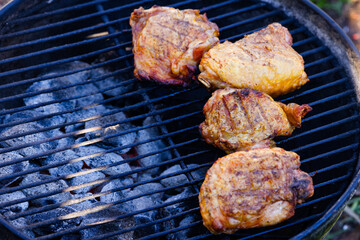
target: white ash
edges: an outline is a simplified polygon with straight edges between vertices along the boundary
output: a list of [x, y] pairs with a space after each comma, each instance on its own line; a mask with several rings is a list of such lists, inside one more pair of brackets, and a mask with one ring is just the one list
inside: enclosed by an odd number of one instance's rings
[[57, 145], [57, 149], [70, 146], [74, 144], [75, 144], [75, 138], [71, 137], [62, 137], [64, 138], [60, 138], [59, 140], [56, 140]]
[[89, 84], [76, 86], [77, 87], [70, 88], [70, 90], [73, 90], [72, 96], [80, 95], [78, 94], [81, 93], [81, 95], [90, 95], [88, 96], [76, 99], [76, 107], [83, 106], [85, 106], [98, 103], [102, 101], [104, 99], [102, 94], [96, 93], [98, 90], [96, 86], [94, 84], [90, 83]]
[[150, 175], [152, 174], [146, 173], [141, 173], [143, 174], [139, 174], [137, 180], [137, 182], [141, 182], [153, 179], [154, 178]]
[[[147, 183], [138, 186], [134, 188], [134, 190], [138, 190], [142, 192], [142, 193], [146, 193], [160, 190], [164, 188], [160, 183]], [[154, 201], [160, 201], [162, 198], [164, 194], [162, 191], [160, 192], [149, 195]]]
[[[50, 114], [48, 112], [44, 114], [44, 113], [34, 110], [26, 110], [24, 111], [18, 112], [11, 114], [6, 115], [5, 118], [5, 122], [9, 123], [10, 122], [14, 121], [27, 120], [31, 118], [41, 117], [42, 116], [46, 114]], [[57, 115], [49, 118], [46, 118], [39, 120], [36, 121], [43, 126], [51, 126], [56, 124], [60, 124], [65, 122], [65, 117], [61, 115]]]
[[[48, 133], [44, 132], [39, 132], [37, 133], [31, 134], [15, 138], [12, 138], [4, 141], [0, 144], [4, 147], [15, 147], [39, 141], [46, 141], [50, 137]], [[20, 124], [6, 129], [0, 133], [1, 137], [7, 137], [12, 136], [17, 134], [21, 134], [25, 133], [29, 131], [40, 131], [43, 127], [42, 125], [36, 122], [30, 122], [28, 123]], [[24, 156], [30, 156], [48, 151], [56, 147], [56, 143], [52, 142], [45, 142], [40, 144], [34, 144], [28, 147], [19, 149], [18, 153]]]
[[[102, 148], [95, 146], [90, 145], [92, 146], [87, 146], [76, 148], [75, 150], [79, 155], [83, 157], [95, 154], [96, 155], [101, 154], [98, 156], [92, 157], [84, 159], [85, 163], [92, 168], [104, 168], [100, 171], [106, 174], [111, 175], [115, 175], [125, 173], [131, 171], [131, 168], [128, 163], [122, 163], [123, 159], [120, 155], [112, 152], [113, 153], [105, 153], [106, 150]], [[107, 167], [111, 164], [116, 164], [114, 163], [119, 163], [121, 164], [115, 166], [111, 167]]]
[[124, 185], [120, 179], [115, 179], [113, 180], [112, 180], [106, 184], [104, 186], [101, 191], [101, 193], [104, 193], [110, 191], [108, 194], [100, 196], [100, 201], [104, 203], [113, 203], [121, 200], [124, 198], [124, 194], [123, 191], [127, 191], [128, 190], [114, 191], [114, 189], [124, 186]]
[[[161, 179], [161, 184], [162, 184], [166, 187], [172, 187], [180, 185], [190, 181], [189, 180], [185, 174], [179, 174], [181, 175], [177, 175]], [[181, 171], [183, 171], [183, 170], [180, 165], [175, 165], [165, 170], [160, 176], [163, 176]], [[189, 172], [196, 181], [205, 177], [206, 171], [205, 171], [201, 169], [200, 170], [196, 170]], [[198, 166], [197, 164], [188, 164], [187, 167], [190, 168], [194, 168]], [[184, 188], [178, 188], [181, 190]]]
[[[15, 191], [17, 192], [6, 193], [1, 195], [0, 200], [0, 204], [16, 200], [18, 200], [26, 198], [25, 194], [21, 191]], [[29, 208], [29, 203], [26, 201], [19, 203], [2, 208], [10, 211], [15, 213], [24, 211]]]
[[[74, 62], [64, 63], [60, 65], [50, 67], [44, 70], [43, 74], [51, 74], [55, 75], [56, 74], [74, 71], [90, 67], [90, 66], [92, 66], [87, 63], [80, 61], [72, 61]], [[88, 79], [91, 75], [91, 70], [84, 70], [79, 72], [71, 74], [70, 76], [72, 76], [76, 79], [79, 79], [84, 81]]]
[[[123, 82], [123, 79], [119, 79], [119, 77], [110, 76], [110, 77], [104, 79], [99, 81], [94, 82], [94, 85], [98, 87], [99, 89], [100, 90], [105, 88], [109, 88], [114, 87], [120, 83]], [[122, 85], [120, 86], [104, 92], [104, 94], [115, 97], [123, 94], [130, 91], [133, 87], [131, 83], [127, 85]], [[110, 73], [111, 72], [109, 72], [102, 68], [97, 68], [92, 70], [92, 78], [94, 78], [101, 77]]]
[[[120, 210], [129, 213], [137, 211], [142, 210], [156, 206], [159, 203], [160, 199], [155, 200], [151, 197], [147, 195], [146, 196], [138, 197], [135, 198], [122, 203], [116, 206], [120, 209]], [[145, 193], [137, 189], [129, 190], [127, 189], [122, 191], [123, 197], [125, 199], [126, 199], [144, 194]], [[153, 211], [149, 211], [139, 214], [140, 215], [144, 215], [148, 216], [153, 217], [156, 215], [156, 210], [151, 210]]]
[[[23, 161], [17, 163], [6, 166], [0, 168], [0, 178], [6, 176], [10, 175], [27, 170], [29, 167], [29, 161]], [[10, 162], [14, 160], [22, 159], [24, 157], [19, 154], [15, 152], [7, 152], [5, 153], [1, 153], [0, 156], [0, 162], [3, 163]], [[15, 177], [17, 178], [11, 178], [3, 180], [0, 180], [0, 185], [5, 185], [10, 183], [18, 179], [20, 177]]]
[[[80, 224], [82, 220], [81, 216], [76, 218], [72, 218], [63, 220], [58, 220], [52, 223], [47, 224], [40, 226], [37, 227], [33, 229], [34, 233], [39, 235], [41, 236], [63, 231], [69, 228], [80, 225]], [[58, 208], [43, 212], [38, 213], [31, 215], [25, 217], [28, 223], [35, 223], [44, 221], [52, 219], [58, 219], [62, 216], [76, 212], [76, 210], [70, 207], [60, 207], [62, 208]]]
[[79, 240], [81, 236], [79, 233], [75, 233], [71, 234], [65, 235], [60, 238], [60, 240]]
[[[83, 184], [84, 184], [98, 180], [104, 179], [106, 176], [102, 172], [96, 171], [90, 173], [74, 177], [73, 178], [69, 180], [70, 184], [70, 186], [77, 186]], [[92, 182], [89, 186], [85, 186], [75, 190], [73, 190], [73, 192], [78, 193], [85, 193], [89, 192], [92, 188], [94, 188], [102, 183], [95, 184], [93, 183]]]
[[11, 221], [11, 224], [16, 228], [21, 230], [25, 235], [31, 239], [35, 239], [35, 235], [33, 231], [25, 229], [22, 229], [27, 226], [28, 226], [29, 223], [27, 221], [24, 217], [21, 217]]
[[191, 193], [189, 189], [187, 187], [185, 190], [180, 193], [176, 195], [170, 196], [169, 198], [164, 201], [164, 203], [170, 203], [174, 201], [179, 201], [165, 207], [165, 210], [174, 215], [183, 211], [184, 209], [185, 211], [185, 206], [183, 202], [183, 201], [189, 197]]
[[97, 105], [95, 106], [77, 111], [75, 111], [66, 115], [66, 121], [67, 123], [74, 122], [80, 122], [78, 123], [77, 123], [65, 126], [65, 132], [70, 133], [68, 132], [72, 132], [76, 130], [81, 130], [85, 128], [85, 123], [88, 119], [101, 116], [101, 114], [105, 113], [107, 111], [105, 106], [103, 105]]
[[[122, 121], [126, 120], [126, 116], [123, 112], [119, 112], [114, 114], [109, 115], [89, 121], [85, 123], [85, 128], [98, 127], [103, 127], [97, 131], [93, 131], [86, 134], [86, 138], [90, 140], [91, 139], [108, 136], [108, 135], [117, 134], [128, 130], [134, 128], [130, 123], [124, 123], [113, 125], [106, 127], [103, 126], [111, 124], [115, 122]], [[129, 133], [109, 138], [106, 138], [102, 143], [117, 147], [121, 147], [129, 145], [135, 142], [137, 134], [136, 132], [131, 132]], [[125, 153], [129, 151], [131, 147], [125, 148], [117, 152]]]
[[[23, 189], [23, 191], [27, 197], [36, 196], [43, 194], [49, 193], [55, 191], [64, 191], [68, 186], [64, 180], [54, 180], [54, 181], [37, 186]], [[37, 198], [29, 201], [36, 206], [45, 206], [51, 204], [57, 203], [61, 203], [66, 201], [72, 199], [72, 195], [68, 192], [62, 192], [60, 193], [41, 198]], [[26, 185], [30, 184], [54, 179], [54, 177], [49, 175], [34, 173], [36, 174], [30, 174], [25, 177], [20, 184], [20, 186]]]
[[115, 191], [115, 189], [122, 187], [128, 186], [134, 183], [133, 179], [130, 177], [122, 177], [120, 178], [111, 180], [104, 185], [101, 190], [101, 193], [110, 192], [110, 193], [101, 196], [100, 198], [101, 202], [110, 203], [112, 203], [120, 200], [124, 198], [124, 192], [128, 192], [130, 190], [128, 189], [124, 189], [119, 191]]
[[[97, 235], [110, 233], [116, 231], [124, 230], [135, 226], [135, 221], [133, 217], [129, 217], [123, 218], [99, 225], [103, 221], [104, 221], [118, 217], [124, 214], [124, 212], [122, 212], [118, 209], [114, 207], [107, 207], [106, 209], [93, 213], [85, 215], [81, 225], [92, 225], [92, 227], [81, 230], [81, 239], [87, 239]], [[111, 240], [129, 240], [133, 239], [133, 231], [130, 231], [119, 235], [105, 238]], [[102, 205], [96, 204], [100, 207]]]
[[[67, 101], [68, 102], [56, 103], [49, 104], [33, 109], [36, 111], [41, 113], [50, 114], [65, 111], [69, 108], [73, 108], [75, 106], [72, 103]], [[57, 100], [56, 95], [52, 92], [48, 92], [50, 93], [44, 93], [25, 98], [23, 100], [26, 106], [31, 106]], [[34, 92], [48, 89], [52, 87], [52, 81], [50, 80], [44, 80], [46, 81], [36, 82], [28, 88], [26, 92]]]
[[[37, 159], [31, 160], [31, 165], [26, 161], [13, 169], [6, 170], [5, 175], [31, 168], [35, 168], [90, 155], [95, 155], [76, 162], [72, 162], [43, 171], [51, 175], [36, 173], [27, 175], [17, 181], [22, 186], [48, 180], [52, 182], [23, 190], [24, 196], [16, 196], [16, 199], [44, 194], [57, 191], [61, 193], [22, 203], [23, 205], [3, 210], [10, 211], [23, 211], [28, 208], [51, 205], [57, 203], [70, 202], [83, 197], [91, 198], [72, 205], [68, 208], [59, 208], [40, 214], [29, 215], [18, 222], [24, 225], [84, 210], [88, 213], [92, 208], [133, 198], [102, 211], [40, 227], [26, 235], [31, 237], [38, 236], [65, 230], [79, 225], [83, 226], [115, 218], [127, 213], [153, 208], [160, 204], [178, 200], [179, 202], [166, 207], [149, 211], [101, 225], [89, 228], [63, 236], [61, 240], [78, 239], [85, 239], [143, 224], [150, 223], [157, 219], [179, 213], [186, 210], [186, 204], [182, 203], [191, 195], [189, 187], [179, 188], [172, 192], [163, 191], [164, 187], [171, 187], [183, 184], [188, 182], [186, 175], [182, 174], [164, 179], [159, 182], [141, 183], [155, 178], [183, 170], [178, 164], [160, 173], [160, 166], [135, 174], [128, 174], [135, 169], [152, 166], [172, 158], [171, 151], [159, 152], [167, 146], [165, 140], [150, 140], [162, 135], [159, 127], [155, 126], [105, 139], [92, 145], [78, 147], [50, 155], [43, 159]], [[127, 115], [118, 108], [124, 103], [119, 101], [117, 107], [103, 104], [89, 107], [109, 96], [117, 96], [133, 90], [133, 83], [104, 92], [104, 96], [96, 92], [102, 89], [114, 86], [124, 80], [116, 77], [110, 77], [91, 84], [89, 80], [108, 74], [107, 70], [101, 68], [89, 70], [61, 77], [53, 77], [55, 75], [78, 69], [90, 67], [87, 63], [77, 61], [44, 71], [41, 76], [47, 76], [51, 79], [35, 82], [26, 91], [30, 92], [60, 87], [70, 84], [84, 83], [81, 85], [49, 93], [39, 94], [23, 99], [26, 106], [52, 101], [59, 102], [31, 110], [7, 115], [3, 121], [16, 121], [68, 110], [84, 106], [81, 110], [44, 119], [12, 129], [8, 128], [2, 131], [1, 136], [8, 136], [24, 131], [38, 131], [42, 128], [72, 122], [81, 122], [60, 128], [34, 134], [9, 143], [5, 141], [2, 146], [9, 147], [59, 136], [63, 134], [95, 127], [102, 127], [101, 129], [73, 137], [62, 138], [51, 142], [34, 146], [14, 152], [19, 158], [96, 139], [134, 129], [134, 124], [127, 122]], [[184, 219], [171, 220], [106, 239], [130, 239], [139, 238], [158, 232], [189, 224], [194, 220], [191, 216], [184, 216]], [[109, 181], [77, 189], [70, 192], [64, 190], [69, 187], [77, 186], [119, 174], [125, 175]], [[97, 171], [63, 180], [56, 180], [56, 177], [65, 176], [90, 169], [98, 168]], [[158, 153], [141, 158], [134, 164], [129, 164], [123, 159], [134, 155], [139, 157], [156, 152]], [[202, 170], [195, 170], [190, 173], [196, 179], [202, 179], [205, 175]], [[143, 121], [142, 126], [146, 127], [156, 122], [155, 117], [148, 117]], [[66, 101], [60, 99], [95, 93], [87, 97]], [[185, 230], [174, 234], [178, 238], [187, 237], [189, 233]], [[109, 148], [124, 147], [121, 151], [105, 153]], [[118, 111], [118, 113], [100, 117], [111, 111]], [[111, 193], [99, 197], [95, 194], [109, 192]], [[160, 192], [138, 197], [138, 196], [160, 190]], [[197, 164], [188, 164], [189, 168], [197, 167]], [[127, 187], [135, 183], [142, 184], [135, 187]], [[139, 144], [132, 149], [126, 145]], [[177, 191], [183, 191], [176, 195], [171, 195]], [[126, 188], [119, 191], [113, 192], [118, 188]], [[126, 122], [115, 125], [114, 122]], [[0, 167], [0, 177], [3, 175]], [[145, 141], [151, 142], [138, 144]]]
[[[174, 238], [177, 239], [185, 239], [189, 238], [189, 232], [192, 230], [188, 228], [185, 229], [174, 233]], [[195, 219], [194, 215], [186, 215], [184, 219], [180, 221], [179, 226], [180, 227], [185, 227], [189, 225], [195, 221]]]
[[[39, 131], [45, 127], [53, 126], [65, 123], [66, 119], [65, 116], [52, 116], [54, 117], [42, 119], [35, 122], [26, 123], [18, 125], [22, 128], [27, 132], [32, 130]], [[50, 114], [48, 113], [41, 113], [37, 111], [26, 110], [26, 111], [14, 113], [5, 117], [5, 121], [9, 123], [15, 121], [17, 122], [43, 116], [45, 114]], [[57, 128], [37, 133], [33, 135], [24, 136], [25, 139], [24, 143], [33, 139], [31, 137], [37, 138], [41, 138], [37, 140], [42, 140], [46, 138], [53, 137], [57, 137], [63, 134], [58, 128]], [[59, 147], [64, 146], [64, 144], [69, 145], [71, 144], [70, 141], [73, 138], [66, 138], [60, 139], [45, 143], [40, 146], [45, 146], [45, 149]], [[27, 155], [33, 151], [35, 155], [36, 146], [28, 149]], [[20, 128], [15, 126], [15, 130], [16, 129]], [[21, 140], [20, 137], [17, 141]]]
[[[165, 144], [160, 140], [155, 140], [157, 141], [152, 141], [142, 144], [135, 146], [137, 152], [139, 156], [144, 155], [159, 151], [164, 148], [165, 148]], [[152, 166], [166, 160], [171, 159], [171, 155], [170, 151], [166, 151], [159, 153], [155, 154], [139, 159], [139, 162], [142, 167]], [[140, 142], [149, 140], [160, 135], [157, 127], [147, 128], [148, 129], [139, 130], [138, 133], [137, 142]], [[147, 117], [144, 121], [143, 125], [146, 126], [150, 124], [154, 121], [151, 117]], [[147, 173], [154, 174], [158, 173], [159, 169], [158, 167], [146, 170]]]
[[[93, 207], [97, 204], [100, 203], [96, 200], [97, 199], [92, 197], [88, 199], [75, 204], [73, 204], [70, 206], [78, 211], [81, 211], [87, 209], [89, 209]], [[93, 196], [93, 194], [89, 192], [88, 193], [84, 193], [74, 194], [73, 196], [73, 200], [79, 199], [87, 197]]]
[[[138, 239], [161, 231], [158, 224], [153, 224], [149, 226], [144, 226], [135, 230], [134, 233], [135, 240], [136, 239]], [[145, 215], [135, 215], [136, 225], [148, 224], [149, 223], [153, 222], [153, 218], [149, 216]]]
[[[47, 80], [39, 81], [34, 83], [28, 88], [26, 92], [35, 92], [49, 89], [62, 87], [68, 85], [77, 84], [81, 84], [72, 87], [41, 94], [30, 97], [24, 99], [25, 104], [29, 106], [33, 104], [42, 103], [49, 101], [65, 99], [75, 97], [81, 95], [95, 94], [84, 97], [66, 101], [62, 101], [60, 105], [66, 106], [66, 109], [87, 105], [98, 102], [104, 99], [101, 94], [97, 93], [98, 89], [94, 84], [90, 83], [84, 84], [88, 81], [91, 76], [90, 70], [83, 71], [76, 73], [60, 77], [56, 77], [54, 76], [75, 70], [90, 67], [90, 65], [84, 62], [74, 61], [76, 62], [69, 63], [59, 67], [53, 68], [49, 71], [47, 71], [40, 75], [42, 77], [53, 77]], [[50, 105], [41, 107], [45, 111], [54, 103]], [[56, 106], [60, 103], [55, 103]]]
[[[49, 156], [44, 160], [42, 162], [43, 165], [54, 164], [64, 161], [69, 161], [69, 163], [63, 164], [59, 166], [54, 168], [50, 168], [49, 171], [50, 174], [57, 177], [62, 176], [66, 176], [70, 174], [79, 172], [82, 169], [83, 163], [82, 161], [76, 161], [76, 160], [79, 157], [72, 149], [68, 149], [70, 150], [67, 150], [55, 153]], [[70, 162], [73, 160], [76, 162]]]
[[[42, 116], [51, 113], [49, 112], [44, 112], [46, 113], [35, 111], [37, 110], [25, 110], [27, 111], [18, 112], [10, 115], [10, 114], [6, 115], [5, 120], [5, 121], [9, 123], [13, 121], [20, 122], [18, 121], [27, 120], [33, 118], [41, 117]], [[41, 126], [42, 127], [40, 128], [53, 126], [65, 123], [66, 119], [65, 116], [59, 115], [54, 116], [49, 118], [45, 118], [37, 121], [35, 122]], [[53, 129], [45, 132], [49, 137], [57, 136], [62, 133], [57, 129]]]

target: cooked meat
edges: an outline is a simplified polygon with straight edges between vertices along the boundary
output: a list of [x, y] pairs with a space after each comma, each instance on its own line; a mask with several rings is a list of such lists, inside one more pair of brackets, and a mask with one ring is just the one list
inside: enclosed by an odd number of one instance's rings
[[302, 202], [313, 195], [314, 191], [312, 179], [309, 175], [299, 169], [300, 165], [299, 156], [295, 153], [279, 148], [265, 148], [246, 151], [239, 151], [218, 159], [208, 171], [205, 179], [201, 187], [199, 197], [200, 209], [203, 220], [203, 224], [213, 233], [225, 233], [230, 234], [240, 229], [259, 227], [273, 225], [281, 222], [293, 216], [296, 204]]
[[288, 30], [278, 23], [273, 23], [266, 28], [245, 37], [237, 42], [233, 43], [227, 41], [214, 47], [204, 54], [199, 66], [201, 73], [198, 78], [206, 87], [215, 89], [228, 87], [245, 88], [250, 88], [262, 91], [274, 97], [294, 91], [309, 81], [304, 70], [304, 62], [302, 57], [291, 47], [292, 43], [292, 38]]
[[195, 79], [194, 73], [203, 54], [205, 52], [219, 42], [218, 38], [219, 32], [217, 25], [209, 21], [205, 14], [201, 15], [198, 10], [180, 10], [168, 7], [153, 6], [152, 8], [146, 10], [141, 7], [137, 9], [131, 14], [130, 23], [133, 35], [133, 48], [135, 69], [134, 74], [138, 79], [142, 79], [154, 81], [164, 84], [188, 86], [191, 81]]
[[200, 131], [206, 142], [215, 146], [223, 150], [228, 153], [241, 150], [247, 150], [252, 148], [265, 147], [272, 147], [276, 144], [272, 139], [277, 136], [290, 136], [295, 128], [301, 126], [301, 118], [305, 116], [312, 109], [308, 104], [300, 105], [293, 103], [286, 105], [275, 101], [268, 95], [262, 92], [251, 89], [244, 89], [227, 88], [216, 90], [204, 106], [203, 111], [206, 120], [200, 124]]

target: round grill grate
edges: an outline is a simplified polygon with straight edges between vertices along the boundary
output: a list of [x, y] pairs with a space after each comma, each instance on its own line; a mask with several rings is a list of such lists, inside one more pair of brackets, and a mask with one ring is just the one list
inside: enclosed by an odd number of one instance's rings
[[[254, 239], [258, 238], [290, 239], [316, 223], [344, 193], [357, 172], [359, 140], [359, 114], [356, 93], [350, 77], [333, 54], [318, 38], [291, 16], [267, 3], [259, 1], [139, 1], [135, 2], [96, 0], [75, 3], [71, 1], [48, 1], [14, 13], [10, 20], [2, 23], [0, 39], [1, 52], [0, 69], [0, 159], [0, 207], [3, 225], [22, 238], [51, 239], [169, 239]], [[131, 30], [128, 22], [131, 11], [140, 6], [148, 8], [155, 4], [171, 6], [182, 9], [190, 8], [198, 9], [219, 26], [221, 41], [235, 41], [274, 22], [279, 22], [290, 30], [294, 41], [293, 47], [303, 56], [310, 81], [299, 90], [275, 100], [287, 103], [309, 104], [313, 109], [303, 121], [302, 127], [296, 130], [291, 137], [276, 139], [279, 147], [298, 153], [301, 157], [302, 169], [314, 177], [315, 195], [302, 205], [297, 206], [295, 216], [284, 223], [271, 227], [239, 231], [231, 236], [219, 235], [213, 236], [203, 227], [198, 204], [198, 193], [206, 171], [216, 159], [224, 154], [203, 142], [197, 127], [203, 120], [202, 108], [211, 94], [197, 84], [187, 88], [171, 88], [138, 81], [133, 77], [133, 63]]]

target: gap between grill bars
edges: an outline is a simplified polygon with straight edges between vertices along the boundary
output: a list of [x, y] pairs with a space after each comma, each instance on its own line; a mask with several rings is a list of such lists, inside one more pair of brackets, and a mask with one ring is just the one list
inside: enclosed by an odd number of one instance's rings
[[[171, 89], [137, 81], [132, 75], [131, 29], [128, 23], [130, 11], [140, 6], [151, 7], [156, 1], [137, 1], [131, 3], [97, 0], [35, 13], [25, 17], [8, 21], [14, 30], [0, 35], [0, 40], [10, 44], [2, 44], [0, 51], [7, 57], [0, 61], [0, 78], [7, 80], [0, 86], [0, 102], [3, 106], [33, 98], [71, 91], [89, 86], [101, 86], [88, 91], [80, 91], [75, 95], [64, 94], [57, 98], [6, 108], [0, 112], [0, 128], [5, 129], [42, 124], [51, 119], [59, 120], [49, 125], [27, 129], [6, 135], [0, 135], [1, 144], [32, 136], [50, 135], [17, 145], [0, 148], [0, 154], [17, 154], [10, 161], [0, 162], [0, 169], [11, 166], [23, 166], [31, 162], [32, 166], [13, 173], [0, 174], [0, 183], [7, 183], [0, 190], [1, 197], [20, 192], [61, 183], [67, 183], [79, 177], [98, 173], [100, 177], [72, 185], [67, 185], [1, 202], [0, 209], [16, 209], [1, 220], [14, 225], [15, 231], [28, 233], [32, 232], [37, 239], [60, 239], [65, 236], [94, 239], [106, 239], [116, 236], [122, 237], [130, 235], [139, 239], [171, 239], [175, 238], [204, 239], [214, 238], [202, 225], [197, 196], [204, 177], [201, 171], [210, 167], [215, 160], [224, 154], [202, 142], [197, 126], [203, 120], [202, 107], [210, 94], [199, 85], [184, 89]], [[261, 1], [203, 1], [189, 0], [184, 2], [171, 1], [170, 6], [181, 8], [199, 8], [202, 13], [207, 11], [209, 20], [219, 24], [221, 41], [235, 41], [276, 21], [289, 28], [294, 38], [293, 47], [303, 56], [310, 83], [295, 93], [279, 98], [281, 102], [308, 103], [315, 110], [303, 120], [303, 127], [295, 131], [292, 137], [277, 139], [278, 146], [300, 153], [303, 170], [313, 175], [316, 195], [305, 203], [297, 206], [295, 218], [273, 227], [261, 229], [240, 231], [232, 236], [216, 236], [221, 239], [247, 239], [259, 237], [278, 238], [290, 238], [305, 229], [323, 216], [329, 208], [326, 203], [334, 203], [342, 194], [353, 176], [358, 159], [359, 139], [358, 106], [350, 78], [326, 46], [305, 27], [279, 9]], [[147, 134], [153, 129], [159, 129], [155, 135], [119, 146], [104, 148], [109, 140], [143, 132]], [[102, 61], [94, 62], [51, 74], [38, 74], [41, 70], [105, 56], [115, 53]], [[38, 173], [49, 175], [56, 169], [73, 165], [78, 167], [77, 163], [82, 163], [81, 169], [71, 173], [59, 173], [55, 176], [23, 182], [27, 178]], [[95, 150], [41, 165], [37, 164], [52, 156], [95, 146], [99, 147]], [[52, 85], [39, 89], [29, 88], [40, 84], [87, 74], [92, 75], [85, 81], [71, 82], [61, 85]], [[121, 156], [122, 160], [94, 166], [89, 166], [94, 159], [115, 155]], [[134, 207], [138, 200], [152, 201], [152, 196], [163, 196], [155, 202], [142, 208], [123, 211], [125, 205]], [[88, 137], [100, 130], [99, 125], [104, 130], [126, 125], [131, 127], [103, 136]], [[69, 102], [68, 107], [34, 116], [25, 114]], [[141, 160], [167, 153], [167, 159], [144, 166], [138, 165]], [[162, 142], [162, 147], [139, 153], [135, 149], [140, 145]], [[41, 151], [24, 154], [25, 149], [35, 146], [50, 146], [57, 145]], [[92, 191], [75, 198], [65, 198], [87, 187]], [[130, 165], [125, 171], [108, 174], [110, 170]], [[46, 24], [35, 24], [44, 19], [53, 17], [56, 21]], [[9, 88], [24, 90], [11, 94], [1, 96]], [[109, 95], [113, 91], [124, 88], [130, 89], [118, 95]], [[78, 118], [69, 118], [87, 111], [92, 114]], [[158, 186], [162, 184], [162, 188], [139, 190], [145, 186]], [[125, 112], [128, 116], [104, 121]], [[95, 75], [96, 70], [105, 68], [113, 69]], [[106, 185], [115, 181], [119, 184], [105, 190]], [[149, 179], [144, 176], [147, 171], [156, 171]], [[58, 195], [66, 196], [63, 200], [51, 201]], [[121, 80], [108, 86], [109, 78]], [[180, 179], [171, 186], [166, 179]], [[33, 21], [34, 27], [18, 27]], [[116, 106], [101, 112], [101, 106]], [[85, 203], [89, 203], [76, 211], [70, 210]], [[45, 46], [38, 51], [30, 51], [41, 45]], [[44, 31], [50, 34], [37, 39]], [[103, 202], [116, 194], [123, 195]], [[98, 213], [105, 213], [106, 217], [94, 216]], [[18, 42], [10, 43], [13, 38], [20, 38]], [[25, 64], [32, 59], [38, 59], [32, 64]], [[79, 105], [84, 98], [90, 101]], [[173, 171], [166, 171], [175, 166], [179, 167]], [[21, 221], [28, 221], [28, 225], [21, 225]], [[42, 198], [50, 201], [43, 205]], [[44, 57], [48, 57], [47, 61], [39, 61]], [[75, 138], [77, 142], [65, 142]], [[126, 178], [128, 183], [119, 182]], [[10, 77], [19, 80], [9, 81]], [[64, 116], [70, 119], [61, 121]], [[152, 120], [143, 124], [146, 119]], [[50, 227], [57, 226], [57, 230]], [[98, 121], [95, 125], [89, 124]]]

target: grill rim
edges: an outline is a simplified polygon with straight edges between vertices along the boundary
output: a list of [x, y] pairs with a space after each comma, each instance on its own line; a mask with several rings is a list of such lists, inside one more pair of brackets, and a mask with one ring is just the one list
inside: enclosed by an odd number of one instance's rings
[[[339, 198], [321, 218], [315, 222], [311, 224], [311, 226], [304, 230], [300, 233], [290, 239], [303, 239], [311, 235], [313, 239], [313, 237], [320, 236], [324, 236], [330, 229], [342, 212], [346, 204], [351, 198], [354, 194], [357, 188], [360, 184], [360, 176], [359, 147], [356, 154], [358, 162], [354, 172], [354, 175], [352, 180], [343, 194]], [[330, 25], [331, 28], [336, 31], [341, 38], [342, 42], [360, 59], [360, 53], [351, 40], [342, 30], [340, 26], [333, 20], [323, 11], [320, 9], [309, 0], [301, 0], [300, 4], [304, 4], [315, 12]], [[0, 10], [0, 22], [4, 22], [4, 18], [11, 16], [12, 12], [17, 10], [23, 1], [19, 0], [13, 0]], [[15, 235], [24, 239], [29, 239], [26, 235], [19, 231], [18, 231], [9, 224], [0, 216], [0, 223], [4, 226]], [[358, 103], [359, 105], [359, 101], [360, 95], [358, 90], [356, 92]], [[356, 91], [356, 84], [360, 84], [353, 81], [355, 79], [351, 79], [353, 83]], [[338, 56], [334, 52], [333, 55]], [[300, 22], [302, 20], [296, 19]], [[269, 3], [272, 5], [272, 2]], [[267, 0], [264, 2], [268, 2]], [[316, 34], [313, 35], [317, 36]]]
[[[360, 156], [359, 149], [358, 147], [357, 152], [358, 164], [357, 164], [354, 176], [351, 182], [345, 191], [333, 205], [328, 210], [323, 216], [310, 226], [304, 230], [300, 233], [291, 238], [291, 240], [300, 239], [307, 239], [310, 235], [312, 239], [320, 239], [326, 235], [331, 229], [343, 211], [347, 203], [352, 197], [355, 193], [356, 189], [360, 186], [360, 175], [359, 162]], [[345, 42], [345, 45], [352, 50], [359, 59], [360, 57], [360, 53], [350, 38], [346, 35], [338, 24], [326, 13], [309, 0], [301, 0], [301, 3], [313, 11], [319, 16], [327, 22], [332, 29], [336, 31], [341, 38], [342, 42]], [[359, 105], [359, 92], [356, 92], [358, 99], [358, 107]], [[357, 84], [353, 79], [352, 79], [355, 89]], [[296, 19], [300, 21], [301, 23], [301, 19]]]

